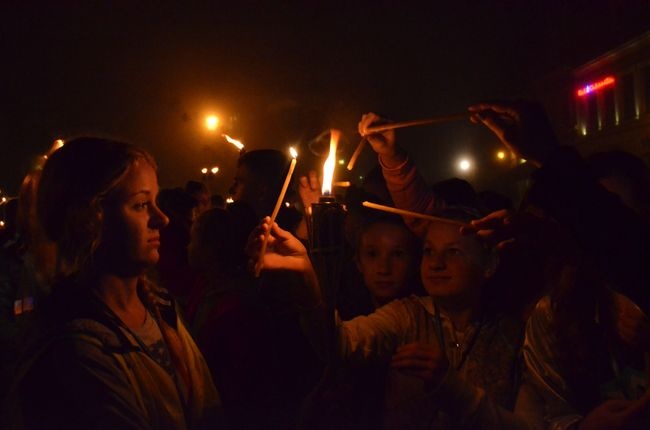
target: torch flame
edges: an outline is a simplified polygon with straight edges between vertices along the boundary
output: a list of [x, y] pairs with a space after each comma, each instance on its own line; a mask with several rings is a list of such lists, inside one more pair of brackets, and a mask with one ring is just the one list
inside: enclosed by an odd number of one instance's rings
[[290, 150], [291, 157], [295, 159], [296, 157], [297, 159], [298, 154], [294, 147], [290, 147], [289, 152]]
[[238, 140], [232, 138], [226, 134], [223, 134], [223, 136], [228, 142], [233, 144], [237, 149], [241, 151], [244, 147], [244, 145]]
[[323, 172], [322, 195], [331, 195], [332, 188], [333, 176], [336, 164], [336, 151], [338, 142], [340, 135], [340, 131], [333, 128], [330, 132], [330, 151], [328, 157], [325, 162], [323, 166]]

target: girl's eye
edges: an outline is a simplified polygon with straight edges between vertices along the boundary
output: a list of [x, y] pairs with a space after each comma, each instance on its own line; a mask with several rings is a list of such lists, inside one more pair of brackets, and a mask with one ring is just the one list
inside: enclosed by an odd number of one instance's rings
[[366, 250], [364, 253], [364, 255], [368, 258], [375, 258], [378, 254], [376, 250]]
[[444, 252], [449, 256], [457, 256], [462, 255], [462, 251], [458, 248], [451, 248], [449, 249], [448, 249]]
[[150, 206], [150, 202], [146, 201], [144, 202], [139, 202], [134, 205], [134, 208], [137, 210], [143, 210], [149, 207]]

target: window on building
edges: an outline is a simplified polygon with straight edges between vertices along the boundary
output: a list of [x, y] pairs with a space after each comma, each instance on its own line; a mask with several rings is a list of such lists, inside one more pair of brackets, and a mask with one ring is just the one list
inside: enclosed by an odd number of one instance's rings
[[630, 73], [623, 76], [621, 80], [622, 92], [622, 118], [626, 120], [628, 119], [632, 119], [636, 117], [636, 102], [635, 98], [634, 77], [632, 73]]
[[598, 116], [598, 107], [596, 94], [590, 94], [587, 98], [586, 102], [587, 112], [587, 128], [588, 132], [593, 132], [599, 129]]
[[608, 88], [602, 92], [603, 102], [603, 109], [602, 126], [607, 127], [612, 126], [616, 124], [615, 98], [613, 88]]

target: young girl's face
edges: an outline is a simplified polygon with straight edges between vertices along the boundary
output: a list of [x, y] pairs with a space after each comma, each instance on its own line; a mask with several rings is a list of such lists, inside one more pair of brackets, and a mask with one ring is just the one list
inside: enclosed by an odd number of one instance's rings
[[490, 259], [488, 253], [474, 236], [461, 235], [457, 225], [445, 223], [432, 222], [428, 229], [424, 245], [421, 266], [421, 274], [423, 285], [430, 296], [457, 301], [469, 300], [480, 295], [480, 290], [489, 273]]
[[158, 192], [158, 184], [155, 170], [150, 164], [144, 161], [136, 161], [128, 170], [125, 176], [112, 193], [103, 215], [103, 229], [101, 246], [104, 250], [104, 255], [111, 259], [114, 264], [127, 271], [134, 270], [139, 271], [157, 263], [159, 257], [160, 237], [159, 230], [167, 224], [169, 220], [156, 205], [156, 199]]
[[365, 284], [374, 300], [379, 304], [384, 304], [407, 293], [416, 273], [416, 252], [411, 234], [405, 227], [388, 223], [374, 223], [361, 236], [357, 265], [363, 277]]

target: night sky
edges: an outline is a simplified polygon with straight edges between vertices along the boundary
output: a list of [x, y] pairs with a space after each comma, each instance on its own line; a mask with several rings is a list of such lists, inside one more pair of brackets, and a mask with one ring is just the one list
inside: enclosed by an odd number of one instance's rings
[[[159, 160], [162, 186], [180, 186], [188, 179], [198, 179], [200, 167], [218, 165], [222, 170], [212, 184], [213, 191], [224, 192], [232, 177], [238, 151], [203, 126], [204, 115], [212, 112], [221, 118], [224, 131], [243, 141], [248, 149], [271, 147], [285, 150], [291, 143], [300, 147], [299, 171], [316, 165], [316, 157], [309, 157], [308, 143], [330, 126], [342, 129], [345, 137], [341, 156], [347, 158], [358, 141], [355, 127], [362, 113], [373, 110], [398, 121], [458, 112], [475, 101], [526, 96], [532, 84], [549, 73], [581, 64], [650, 29], [650, 1], [516, 2], [512, 1], [398, 2], [284, 2], [273, 3], [211, 2], [157, 5], [147, 2], [48, 2], [0, 6], [0, 50], [2, 61], [0, 101], [0, 188], [13, 195], [33, 161], [47, 150], [54, 139], [87, 134], [115, 137], [143, 145]], [[478, 126], [465, 123], [408, 130], [398, 135], [430, 181], [454, 175], [453, 164], [459, 155], [470, 154], [481, 163], [483, 183], [489, 171], [500, 172], [487, 161], [498, 145], [489, 133]], [[372, 153], [366, 153], [353, 179], [364, 174], [373, 161]]]

